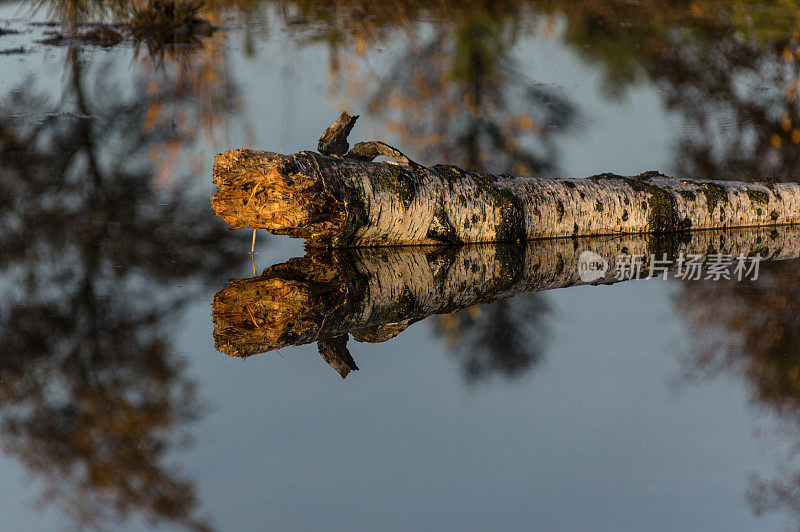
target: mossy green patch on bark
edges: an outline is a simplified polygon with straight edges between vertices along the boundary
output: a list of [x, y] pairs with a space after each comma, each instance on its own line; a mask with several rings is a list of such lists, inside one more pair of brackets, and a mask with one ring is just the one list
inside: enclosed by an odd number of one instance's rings
[[[491, 205], [499, 213], [499, 220], [496, 227], [496, 241], [520, 241], [526, 239], [523, 208], [520, 201], [510, 192], [495, 186], [496, 176], [464, 170], [456, 166], [450, 165], [437, 165], [433, 168], [443, 181], [451, 186], [458, 181], [471, 179], [483, 196], [488, 199]], [[471, 223], [478, 223], [478, 217], [473, 215]], [[464, 220], [464, 227], [469, 228], [469, 220]], [[462, 204], [466, 204], [465, 197]]]
[[770, 177], [766, 177], [764, 178], [756, 179], [755, 182], [760, 183], [766, 186], [771, 190], [774, 190], [775, 185], [778, 183], [778, 180], [774, 178]]
[[508, 192], [506, 198], [501, 207], [500, 213], [501, 217], [500, 224], [496, 231], [497, 241], [502, 242], [518, 242], [526, 240], [527, 237], [525, 227], [524, 212], [520, 201]]
[[696, 200], [696, 195], [693, 191], [685, 190], [679, 190], [678, 192], [684, 199], [688, 201], [692, 201]]
[[604, 210], [604, 205], [601, 201], [597, 200], [595, 203], [594, 210], [597, 212], [603, 212]]
[[648, 180], [654, 177], [666, 177], [661, 172], [653, 170], [649, 170], [651, 171], [646, 171], [633, 177], [640, 180]]
[[648, 230], [655, 232], [668, 232], [689, 230], [690, 225], [689, 220], [680, 218], [678, 211], [677, 199], [669, 190], [665, 190], [638, 177], [645, 176], [646, 178], [653, 177], [649, 172], [633, 178], [625, 178], [625, 182], [635, 190], [639, 192], [645, 192], [649, 194], [646, 207], [643, 203], [643, 210], [647, 210]]
[[749, 198], [752, 203], [769, 204], [769, 194], [765, 192], [756, 190], [747, 190], [747, 194]]
[[495, 240], [499, 242], [517, 242], [526, 240], [527, 236], [525, 229], [524, 213], [521, 201], [508, 190], [499, 188], [494, 185], [494, 179], [491, 174], [471, 173], [474, 182], [478, 188], [490, 201], [499, 216], [495, 229]]
[[701, 186], [707, 202], [707, 207], [709, 214], [713, 214], [718, 204], [723, 201], [727, 202], [728, 198], [727, 191], [720, 184], [704, 182]]
[[623, 179], [623, 176], [621, 176], [611, 173], [606, 172], [606, 173], [597, 174], [586, 178], [595, 181], [607, 179]]
[[432, 167], [443, 181], [447, 183], [453, 184], [457, 181], [462, 180], [467, 172], [464, 170], [454, 165], [438, 164]]
[[385, 173], [375, 173], [373, 179], [377, 189], [388, 191], [397, 196], [405, 209], [408, 209], [415, 196], [415, 186], [413, 173], [399, 165], [387, 164], [389, 171]]
[[779, 217], [778, 213], [777, 212], [773, 210], [770, 214], [770, 219], [774, 221], [777, 221]]

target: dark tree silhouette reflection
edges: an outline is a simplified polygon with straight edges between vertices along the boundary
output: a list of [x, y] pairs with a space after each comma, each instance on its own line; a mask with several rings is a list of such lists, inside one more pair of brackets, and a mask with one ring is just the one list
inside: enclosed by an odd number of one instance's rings
[[[34, 94], [34, 79], [5, 97], [0, 105], [0, 267], [5, 302], [0, 312], [0, 437], [5, 452], [18, 457], [34, 475], [43, 481], [45, 498], [57, 501], [82, 526], [102, 526], [106, 520], [137, 514], [154, 524], [165, 521], [205, 530], [208, 524], [197, 516], [193, 483], [167, 462], [184, 439], [186, 426], [200, 414], [192, 382], [186, 377], [170, 343], [170, 320], [178, 316], [176, 310], [206, 285], [214, 283], [242, 259], [242, 244], [208, 212], [207, 198], [186, 181], [156, 186], [156, 169], [148, 161], [148, 155], [182, 139], [177, 129], [152, 123], [153, 108], [189, 113], [197, 103], [193, 90], [175, 90], [181, 81], [156, 85], [138, 77], [130, 87], [113, 84], [104, 64], [88, 68], [86, 58], [76, 48], [67, 52], [65, 84], [61, 103]], [[233, 93], [224, 98], [219, 113], [232, 111]]]
[[800, 66], [794, 58], [797, 47], [796, 41], [780, 41], [766, 47], [728, 35], [712, 32], [685, 38], [680, 45], [660, 47], [652, 64], [652, 75], [662, 88], [666, 105], [679, 112], [691, 126], [685, 129], [677, 145], [675, 162], [676, 172], [682, 175], [724, 179], [749, 180], [767, 177], [781, 181], [797, 181], [800, 177], [800, 106], [798, 102], [798, 81]]
[[475, 384], [495, 374], [508, 378], [517, 377], [541, 361], [548, 337], [547, 317], [551, 309], [542, 294], [528, 293], [518, 295], [510, 300], [500, 300], [488, 305], [474, 306], [459, 312], [439, 317], [436, 326], [437, 334], [445, 339], [446, 345], [455, 351], [460, 359], [464, 377], [468, 383]]

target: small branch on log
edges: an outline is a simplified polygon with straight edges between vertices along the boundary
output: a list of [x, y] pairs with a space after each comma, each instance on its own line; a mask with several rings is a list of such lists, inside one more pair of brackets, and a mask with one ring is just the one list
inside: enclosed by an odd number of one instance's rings
[[[674, 262], [680, 256], [698, 255], [706, 262], [709, 253], [751, 256], [758, 254], [767, 261], [800, 257], [800, 228], [778, 228], [686, 233], [669, 236], [626, 236], [574, 239], [551, 239], [519, 245], [424, 246], [384, 249], [334, 250], [312, 250], [307, 256], [269, 267], [260, 277], [232, 281], [215, 296], [213, 306], [215, 348], [231, 356], [248, 356], [286, 346], [320, 342], [320, 353], [343, 376], [356, 366], [342, 338], [349, 334], [357, 341], [380, 342], [396, 336], [411, 324], [435, 314], [454, 312], [478, 303], [485, 303], [523, 293], [583, 284], [578, 269], [580, 255], [589, 250], [603, 259], [609, 268], [591, 284], [609, 284], [617, 282], [617, 260], [620, 255], [645, 257], [645, 263], [652, 256]], [[639, 276], [645, 276], [649, 273], [644, 267]]]
[[[800, 223], [800, 183], [752, 183], [679, 179], [651, 172], [632, 177], [602, 174], [583, 179], [522, 178], [469, 171], [450, 165], [423, 166], [413, 162], [396, 149], [381, 142], [358, 143], [346, 156], [347, 135], [356, 119], [344, 113], [320, 138], [320, 151], [285, 155], [244, 149], [232, 150], [216, 156], [213, 173], [218, 192], [212, 199], [213, 210], [234, 228], [262, 228], [271, 232], [304, 238], [311, 247], [337, 247], [446, 244], [480, 242], [513, 242], [544, 238], [628, 234], [685, 232], [691, 230], [787, 225]], [[370, 160], [380, 154], [398, 159], [401, 163]]]
[[379, 156], [384, 156], [392, 158], [404, 164], [413, 166], [417, 164], [412, 161], [404, 154], [397, 149], [381, 141], [373, 141], [369, 142], [360, 142], [354, 145], [346, 157], [368, 162], [373, 160]]

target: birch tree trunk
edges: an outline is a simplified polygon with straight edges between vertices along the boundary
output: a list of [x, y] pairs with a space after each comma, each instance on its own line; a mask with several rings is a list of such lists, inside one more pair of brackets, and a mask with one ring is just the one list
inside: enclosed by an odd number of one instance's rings
[[586, 252], [595, 253], [595, 260], [604, 261], [607, 267], [591, 284], [608, 284], [618, 281], [620, 259], [635, 257], [643, 258], [642, 270], [630, 272], [630, 277], [647, 276], [649, 256], [665, 259], [675, 267], [679, 257], [697, 256], [704, 263], [718, 254], [752, 256], [757, 254], [768, 261], [800, 257], [800, 228], [782, 228], [726, 231], [708, 231], [684, 235], [682, 240], [629, 236], [570, 239], [552, 239], [520, 245], [422, 246], [398, 248], [343, 250], [312, 250], [307, 256], [270, 267], [258, 278], [231, 280], [227, 287], [216, 294], [213, 304], [215, 348], [228, 355], [244, 357], [292, 345], [320, 342], [320, 352], [342, 376], [357, 368], [345, 345], [348, 333], [357, 341], [376, 342], [390, 339], [411, 324], [434, 314], [454, 312], [478, 303], [485, 303], [523, 293], [585, 284], [579, 273], [580, 256]]
[[[311, 247], [343, 247], [485, 242], [512, 242], [555, 237], [684, 232], [688, 230], [786, 225], [800, 223], [800, 184], [763, 182], [752, 183], [679, 179], [651, 172], [631, 177], [602, 174], [583, 179], [522, 178], [469, 171], [450, 165], [423, 166], [411, 161], [399, 151], [379, 142], [358, 143], [344, 155], [345, 138], [356, 118], [343, 115], [321, 139], [320, 147], [326, 154], [305, 151], [291, 155], [244, 149], [231, 150], [216, 156], [213, 173], [218, 192], [211, 200], [214, 211], [234, 228], [265, 229], [273, 233], [305, 238]], [[400, 161], [371, 161], [376, 155], [387, 155]]]

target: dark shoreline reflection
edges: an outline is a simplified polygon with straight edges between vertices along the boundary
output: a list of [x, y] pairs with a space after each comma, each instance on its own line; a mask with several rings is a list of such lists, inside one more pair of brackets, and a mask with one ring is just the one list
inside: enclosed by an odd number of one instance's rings
[[[792, 227], [767, 228], [732, 231], [709, 231], [660, 237], [639, 235], [547, 240], [518, 245], [505, 244], [329, 250], [311, 249], [306, 256], [272, 266], [255, 278], [233, 280], [213, 298], [214, 343], [218, 350], [232, 356], [246, 357], [287, 346], [318, 342], [321, 355], [343, 378], [358, 367], [347, 347], [348, 334], [358, 342], [380, 343], [395, 337], [412, 324], [437, 314], [441, 316], [437, 333], [448, 336], [469, 332], [469, 350], [484, 350], [483, 358], [467, 357], [463, 365], [467, 380], [474, 380], [493, 371], [513, 376], [536, 364], [545, 344], [547, 307], [534, 298], [527, 309], [514, 308], [512, 296], [584, 284], [578, 270], [582, 254], [592, 252], [609, 267], [590, 283], [611, 284], [618, 281], [616, 266], [619, 255], [675, 259], [680, 255], [696, 255], [705, 261], [714, 254], [753, 256], [758, 254], [767, 261], [800, 257], [800, 229]], [[498, 301], [504, 306], [475, 309], [473, 305]], [[471, 323], [459, 330], [459, 322], [471, 319]], [[649, 272], [643, 267], [636, 276], [647, 276]], [[477, 312], [486, 312], [487, 319], [480, 321]], [[536, 342], [524, 341], [533, 332]], [[453, 314], [466, 309], [467, 316]], [[493, 341], [502, 334], [502, 342]]]
[[199, 514], [194, 482], [173, 465], [174, 454], [188, 442], [188, 427], [203, 413], [197, 395], [171, 340], [180, 309], [228, 271], [246, 260], [245, 240], [233, 234], [209, 213], [206, 194], [191, 193], [191, 182], [174, 177], [165, 183], [162, 175], [184, 169], [174, 159], [153, 165], [150, 153], [163, 154], [176, 144], [190, 146], [196, 137], [185, 134], [170, 112], [199, 116], [212, 108], [198, 109], [204, 95], [218, 89], [214, 113], [233, 113], [231, 86], [202, 83], [195, 87], [182, 75], [154, 86], [144, 67], [123, 92], [108, 74], [110, 62], [90, 62], [77, 47], [67, 50], [62, 99], [51, 102], [32, 79], [0, 101], [0, 273], [3, 277], [3, 305], [0, 311], [0, 437], [5, 454], [18, 458], [42, 487], [43, 501], [56, 503], [79, 528], [99, 528], [132, 516], [154, 525], [167, 523], [199, 530], [209, 529], [209, 523]]

